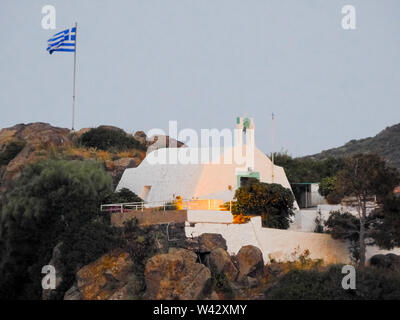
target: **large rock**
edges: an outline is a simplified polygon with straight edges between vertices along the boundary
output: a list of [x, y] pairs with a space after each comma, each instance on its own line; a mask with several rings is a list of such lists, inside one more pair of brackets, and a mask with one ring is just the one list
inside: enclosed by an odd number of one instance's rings
[[395, 254], [390, 253], [385, 255], [383, 254], [378, 254], [371, 257], [370, 261], [370, 265], [372, 266], [390, 269], [396, 271], [400, 271], [400, 256]]
[[143, 145], [147, 145], [148, 143], [147, 138], [147, 134], [146, 136], [145, 132], [141, 131], [136, 131], [133, 137]]
[[205, 233], [201, 234], [198, 238], [198, 252], [203, 253], [207, 253], [212, 251], [217, 248], [221, 248], [225, 250], [227, 250], [226, 240], [223, 238], [221, 234]]
[[236, 256], [239, 266], [239, 272], [238, 281], [245, 281], [247, 276], [252, 277], [257, 277], [263, 275], [264, 263], [262, 253], [260, 249], [252, 245], [248, 245], [241, 248]]
[[237, 277], [238, 273], [238, 271], [236, 267], [233, 263], [227, 251], [221, 248], [217, 248], [213, 250], [212, 250], [209, 257], [209, 261], [210, 269], [214, 272], [218, 274], [225, 274], [226, 277], [231, 281], [235, 281]]
[[205, 266], [197, 262], [197, 255], [191, 251], [184, 249], [170, 249], [169, 253], [156, 255], [149, 259], [145, 268], [145, 274], [146, 290], [145, 297], [148, 299], [177, 299], [181, 300], [196, 299], [201, 299], [210, 294], [211, 286], [211, 271]]
[[[115, 298], [115, 294], [128, 284], [129, 280], [129, 276], [133, 273], [133, 264], [130, 256], [128, 253], [121, 250], [114, 250], [104, 255], [100, 258], [84, 267], [78, 271], [76, 276], [77, 280], [77, 287], [81, 295], [83, 300], [101, 300], [108, 299], [112, 297]], [[120, 294], [117, 298], [122, 299], [128, 298]]]

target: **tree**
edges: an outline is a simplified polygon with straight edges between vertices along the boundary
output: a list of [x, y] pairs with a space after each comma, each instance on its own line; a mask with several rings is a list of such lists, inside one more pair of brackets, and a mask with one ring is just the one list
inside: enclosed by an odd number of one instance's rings
[[325, 197], [329, 195], [331, 193], [336, 191], [336, 189], [337, 177], [333, 176], [335, 177], [326, 177], [322, 179], [321, 179], [319, 187], [319, 190], [318, 190], [320, 194], [321, 195]]
[[[112, 192], [112, 179], [105, 171], [101, 164], [93, 161], [81, 161], [47, 160], [27, 167], [15, 184], [1, 199], [0, 224], [0, 299], [39, 299], [41, 295], [41, 267], [49, 263], [53, 248], [62, 241], [62, 255], [66, 257], [73, 255], [77, 258], [66, 261], [67, 278], [71, 280], [71, 275], [81, 263], [86, 263], [91, 259], [95, 259], [102, 252], [108, 248], [110, 244], [95, 242], [101, 237], [105, 239], [104, 235], [112, 236], [114, 231], [110, 224], [109, 217], [99, 213], [99, 206], [105, 197]], [[86, 239], [81, 246], [73, 239]]]
[[[366, 260], [366, 250], [367, 240], [371, 238], [376, 232], [376, 226], [380, 219], [373, 210], [371, 213], [367, 209], [367, 203], [371, 198], [376, 197], [378, 205], [382, 205], [387, 198], [392, 196], [394, 187], [399, 184], [400, 180], [399, 174], [396, 169], [387, 166], [384, 160], [375, 154], [356, 154], [351, 157], [346, 159], [344, 169], [339, 172], [337, 176], [337, 192], [345, 196], [354, 197], [356, 201], [356, 206], [358, 214], [359, 224], [359, 230], [357, 231], [359, 242], [360, 265], [364, 267]], [[333, 234], [335, 233], [335, 227], [330, 229]]]
[[374, 225], [374, 229], [370, 232], [377, 245], [382, 248], [389, 249], [400, 246], [400, 197], [390, 196], [383, 200], [382, 205], [378, 208], [372, 213], [376, 221]]
[[245, 185], [236, 190], [235, 195], [236, 201], [232, 205], [232, 213], [235, 215], [239, 214], [254, 215], [262, 215], [262, 223], [264, 227], [287, 229], [289, 226], [291, 216], [294, 215], [293, 208], [294, 197], [290, 189], [287, 189], [278, 184], [270, 184], [259, 182], [255, 179], [252, 179]]
[[338, 193], [336, 185], [337, 185], [337, 179], [336, 175], [331, 177], [326, 177], [322, 179], [319, 185], [319, 190], [317, 191], [321, 194], [320, 195], [324, 196], [328, 203], [331, 204], [338, 204], [342, 200], [343, 196], [342, 194]]
[[350, 250], [353, 261], [359, 261], [360, 257], [359, 238], [360, 222], [359, 218], [348, 212], [333, 211], [325, 223], [325, 227], [334, 239], [339, 239], [348, 240], [350, 243]]

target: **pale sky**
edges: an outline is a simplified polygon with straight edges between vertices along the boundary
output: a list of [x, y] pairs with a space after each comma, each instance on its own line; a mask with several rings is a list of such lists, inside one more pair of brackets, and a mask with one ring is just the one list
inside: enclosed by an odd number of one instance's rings
[[[271, 112], [276, 113], [275, 150], [286, 150], [294, 156], [306, 155], [340, 145], [350, 140], [374, 135], [386, 127], [400, 122], [400, 1], [396, 0], [189, 0], [80, 0], [76, 1], [0, 0], [0, 127], [39, 121], [62, 127], [71, 127], [71, 106], [73, 54], [57, 52], [50, 56], [46, 51], [46, 41], [54, 34], [78, 22], [76, 128], [91, 127], [106, 124], [118, 126], [129, 132], [161, 128], [167, 131], [169, 120], [178, 120], [178, 129], [192, 128], [200, 132], [201, 128], [234, 128], [236, 116], [246, 115], [255, 119], [257, 146], [266, 153], [271, 152]], [[56, 30], [44, 30], [41, 25], [42, 7], [48, 3], [56, 7]], [[356, 8], [356, 30], [343, 30], [341, 7], [348, 4]]]

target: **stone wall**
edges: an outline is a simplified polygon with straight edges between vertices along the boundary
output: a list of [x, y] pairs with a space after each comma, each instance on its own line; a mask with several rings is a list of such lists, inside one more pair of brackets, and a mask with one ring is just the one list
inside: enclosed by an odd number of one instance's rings
[[138, 219], [140, 225], [164, 224], [172, 222], [178, 223], [187, 221], [187, 210], [169, 210], [161, 211], [157, 209], [146, 209], [143, 211], [134, 211], [122, 213], [113, 213], [111, 216], [111, 223], [115, 226], [122, 226], [124, 222], [131, 219], [136, 218]]

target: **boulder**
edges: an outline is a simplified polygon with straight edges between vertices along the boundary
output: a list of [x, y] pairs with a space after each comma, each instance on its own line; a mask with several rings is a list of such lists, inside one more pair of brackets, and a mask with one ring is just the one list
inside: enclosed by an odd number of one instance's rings
[[390, 269], [396, 271], [400, 271], [400, 255], [390, 253], [385, 255], [383, 254], [379, 254], [375, 255], [370, 258], [370, 265], [373, 266], [377, 267]]
[[141, 131], [136, 131], [134, 135], [133, 134], [134, 139], [138, 141], [143, 145], [147, 145], [148, 141], [147, 143], [147, 134], [146, 136], [145, 132]]
[[217, 248], [213, 250], [212, 250], [209, 257], [209, 261], [210, 269], [214, 272], [218, 274], [224, 273], [223, 274], [231, 281], [235, 281], [239, 272], [233, 263], [227, 251], [222, 248]]
[[202, 233], [198, 238], [198, 252], [203, 253], [211, 252], [212, 251], [217, 248], [221, 248], [225, 250], [227, 250], [226, 240], [223, 238], [221, 234], [206, 233]]
[[[77, 287], [81, 294], [83, 300], [103, 300], [108, 299], [114, 295], [118, 291], [128, 284], [129, 277], [133, 272], [133, 264], [130, 256], [128, 253], [121, 250], [114, 250], [104, 255], [95, 261], [87, 265], [78, 271], [76, 276], [77, 280]], [[119, 295], [119, 299], [124, 299], [124, 296]]]
[[261, 276], [263, 275], [264, 263], [262, 253], [260, 249], [252, 245], [248, 245], [241, 248], [236, 256], [238, 262], [239, 268], [239, 272], [238, 281], [245, 281], [247, 276], [254, 277]]
[[125, 170], [127, 168], [133, 168], [137, 166], [138, 160], [137, 158], [132, 158], [126, 157], [128, 158], [121, 158], [113, 161], [114, 166], [119, 169]]
[[211, 273], [209, 269], [202, 264], [196, 262], [197, 256], [194, 252], [184, 249], [172, 249], [166, 254], [159, 254], [154, 256], [148, 260], [145, 269], [145, 274], [146, 290], [145, 297], [148, 299], [177, 299], [181, 300], [196, 299], [201, 299], [210, 294], [211, 286]]

